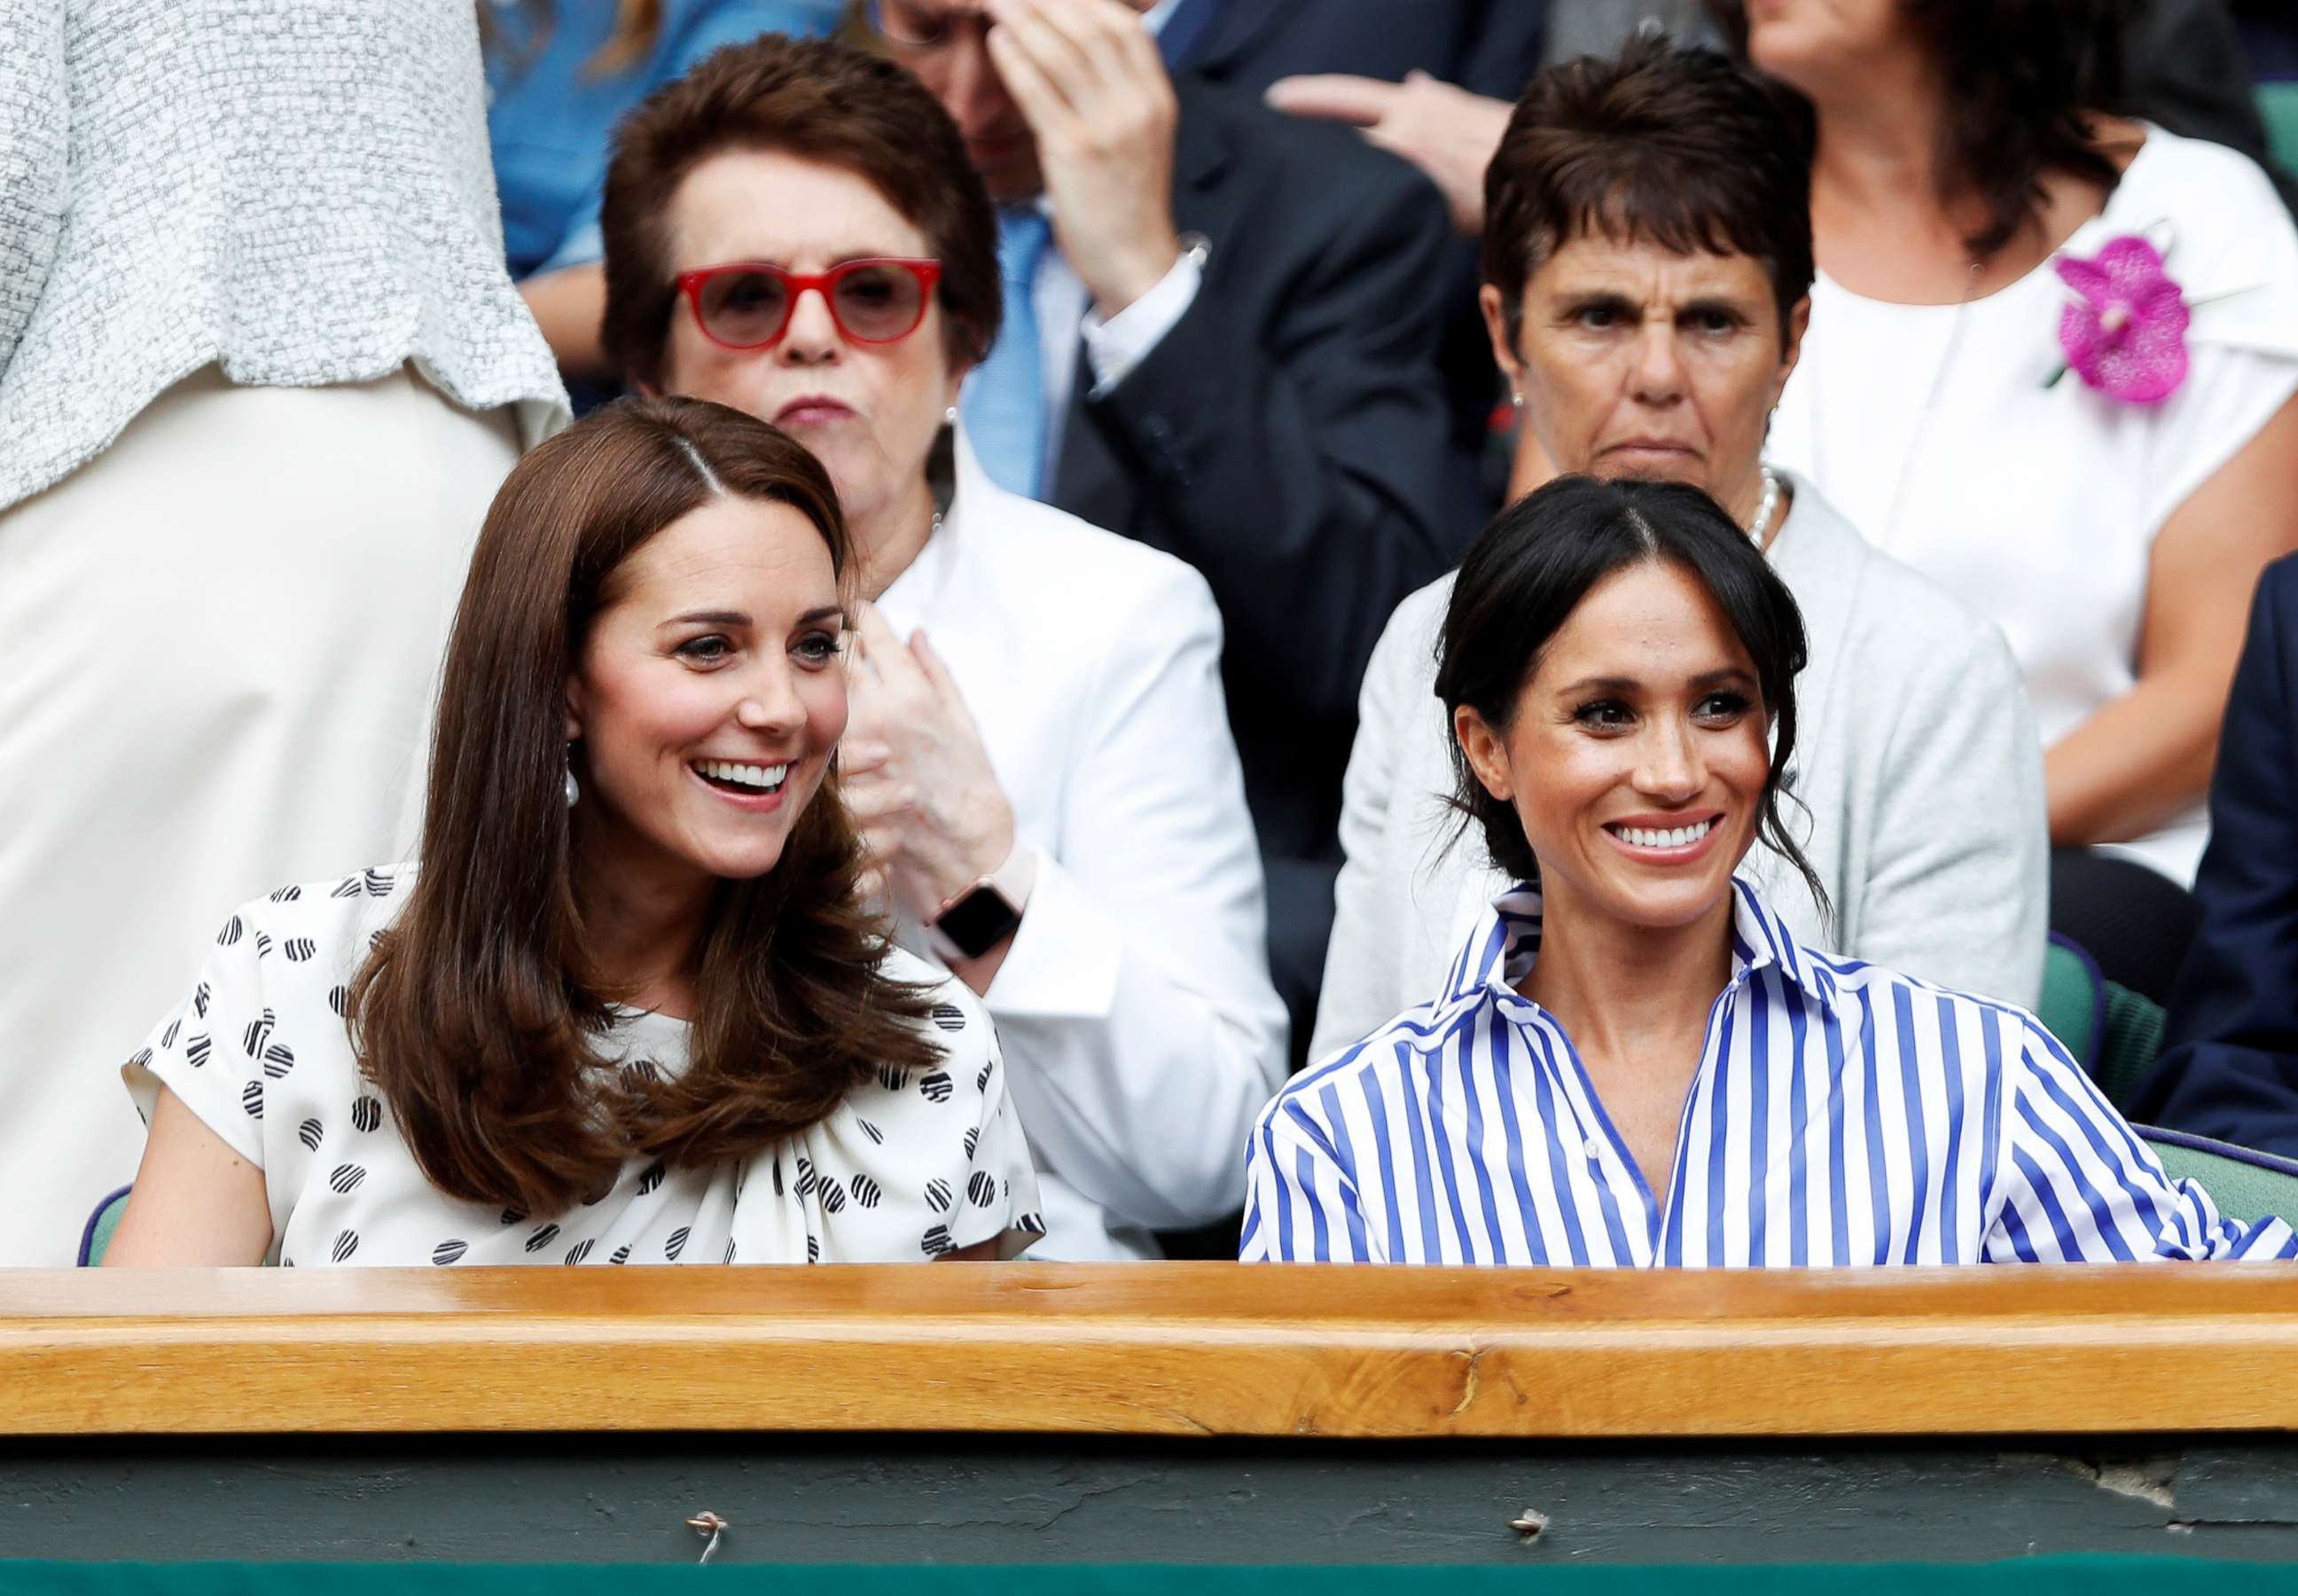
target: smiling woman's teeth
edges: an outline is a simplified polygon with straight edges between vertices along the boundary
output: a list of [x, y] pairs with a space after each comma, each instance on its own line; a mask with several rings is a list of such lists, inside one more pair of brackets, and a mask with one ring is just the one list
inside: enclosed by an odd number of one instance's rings
[[787, 764], [766, 765], [721, 761], [697, 761], [694, 767], [699, 773], [720, 782], [765, 791], [774, 791], [783, 784], [788, 770]]
[[1633, 846], [1657, 848], [1683, 847], [1700, 840], [1716, 823], [1714, 817], [1690, 826], [1666, 830], [1625, 827], [1614, 827], [1615, 834]]

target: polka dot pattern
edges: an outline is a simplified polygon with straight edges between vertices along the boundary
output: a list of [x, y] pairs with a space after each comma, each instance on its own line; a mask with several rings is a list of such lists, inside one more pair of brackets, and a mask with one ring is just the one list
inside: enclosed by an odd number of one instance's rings
[[[1006, 1096], [995, 1032], [975, 997], [952, 980], [896, 949], [888, 973], [936, 988], [929, 1035], [945, 1056], [929, 1067], [875, 1069], [824, 1121], [742, 1161], [690, 1169], [659, 1157], [637, 1158], [565, 1213], [531, 1215], [520, 1206], [477, 1206], [446, 1197], [426, 1180], [378, 1091], [361, 1073], [344, 1023], [353, 975], [405, 902], [411, 867], [376, 867], [326, 882], [284, 889], [240, 909], [226, 925], [183, 1008], [164, 1018], [126, 1068], [143, 1108], [162, 1084], [263, 1175], [279, 1227], [277, 1261], [327, 1265], [669, 1265], [924, 1261], [994, 1240], [1007, 1253], [1037, 1232], [1035, 1176]], [[660, 1016], [620, 1011], [601, 1040], [600, 1064], [621, 1088], [652, 1091], [686, 1069], [689, 1028]]]

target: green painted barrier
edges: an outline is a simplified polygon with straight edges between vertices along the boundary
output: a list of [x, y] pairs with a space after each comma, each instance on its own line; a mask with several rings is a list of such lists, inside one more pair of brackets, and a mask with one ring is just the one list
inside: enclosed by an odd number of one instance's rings
[[1541, 1566], [1537, 1549], [1526, 1548], [1526, 1567], [1199, 1567], [1175, 1565], [910, 1566], [733, 1565], [710, 1568], [632, 1565], [304, 1564], [140, 1564], [0, 1562], [0, 1596], [652, 1596], [712, 1587], [786, 1596], [2216, 1596], [2236, 1584], [2266, 1591], [2298, 1571], [2298, 1565], [2232, 1564], [2196, 1559], [2071, 1555], [1980, 1564]]
[[2258, 86], [2257, 99], [2275, 159], [2288, 170], [2298, 171], [2298, 81], [2269, 83]]

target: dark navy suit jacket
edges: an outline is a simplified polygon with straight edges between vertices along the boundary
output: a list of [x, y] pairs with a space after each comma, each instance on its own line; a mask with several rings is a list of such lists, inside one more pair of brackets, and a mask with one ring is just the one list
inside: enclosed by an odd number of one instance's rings
[[2133, 1106], [2132, 1118], [2288, 1155], [2298, 1155], [2298, 555], [2268, 567], [2253, 603], [2249, 634], [2228, 704], [2210, 799], [2211, 836], [2195, 889], [2203, 912], [2201, 927], [2172, 993], [2165, 1051]]

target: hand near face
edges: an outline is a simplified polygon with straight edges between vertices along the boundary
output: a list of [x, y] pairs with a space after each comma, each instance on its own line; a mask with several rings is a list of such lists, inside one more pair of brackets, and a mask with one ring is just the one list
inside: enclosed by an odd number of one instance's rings
[[920, 631], [905, 647], [873, 605], [859, 605], [848, 685], [848, 723], [839, 761], [843, 795], [870, 855], [876, 880], [892, 905], [923, 922], [947, 899], [1004, 864], [1014, 846], [1014, 818], [958, 688]]
[[1307, 75], [1283, 79], [1270, 86], [1264, 97], [1273, 108], [1298, 116], [1341, 121], [1360, 128], [1366, 140], [1409, 161], [1434, 182], [1446, 198], [1456, 230], [1475, 238], [1484, 230], [1484, 175], [1506, 131], [1512, 109], [1508, 103], [1475, 95], [1416, 70], [1401, 83], [1342, 74]]
[[1003, 84], [1034, 132], [1057, 241], [1104, 318], [1113, 317], [1156, 285], [1181, 254], [1170, 206], [1177, 101], [1157, 47], [1135, 10], [1117, 0], [988, 0], [984, 9], [994, 23], [987, 45]]

